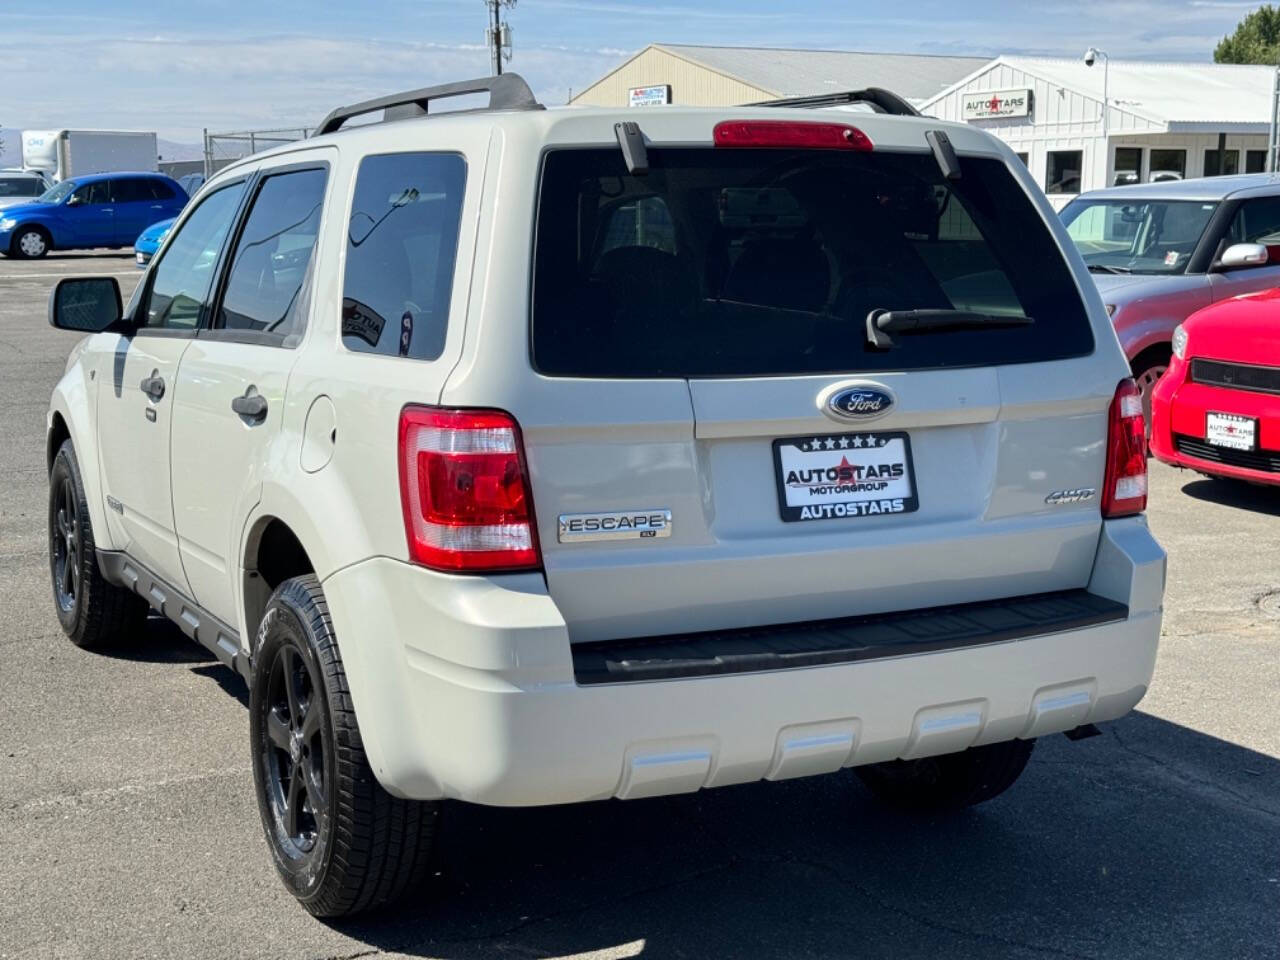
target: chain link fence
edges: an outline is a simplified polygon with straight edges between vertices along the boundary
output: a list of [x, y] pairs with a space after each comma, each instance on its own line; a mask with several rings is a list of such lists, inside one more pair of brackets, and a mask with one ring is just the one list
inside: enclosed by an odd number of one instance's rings
[[208, 178], [227, 165], [252, 154], [284, 144], [306, 139], [312, 131], [310, 127], [286, 128], [211, 133], [206, 129], [204, 133], [204, 173]]

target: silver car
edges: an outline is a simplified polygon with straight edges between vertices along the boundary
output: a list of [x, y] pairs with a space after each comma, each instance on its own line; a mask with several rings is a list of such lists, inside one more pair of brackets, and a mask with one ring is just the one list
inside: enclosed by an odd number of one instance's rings
[[1143, 395], [1144, 409], [1150, 422], [1150, 391], [1169, 363], [1173, 330], [1186, 316], [1215, 301], [1280, 285], [1280, 178], [1267, 173], [1114, 187], [1083, 194], [1063, 209], [1061, 216], [1096, 282]]

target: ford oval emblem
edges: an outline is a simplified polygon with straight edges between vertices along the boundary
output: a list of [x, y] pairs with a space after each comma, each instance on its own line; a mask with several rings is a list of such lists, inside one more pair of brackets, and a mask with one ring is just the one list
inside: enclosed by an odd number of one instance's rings
[[860, 385], [837, 390], [829, 396], [826, 406], [829, 413], [837, 418], [847, 420], [865, 420], [879, 417], [887, 413], [895, 403], [893, 395], [885, 389], [868, 385], [864, 386]]

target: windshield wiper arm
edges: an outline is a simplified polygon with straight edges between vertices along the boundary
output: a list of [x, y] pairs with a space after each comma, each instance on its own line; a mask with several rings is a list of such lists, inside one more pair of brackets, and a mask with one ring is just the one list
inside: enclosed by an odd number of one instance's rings
[[954, 309], [925, 309], [894, 311], [879, 309], [870, 311], [866, 319], [867, 339], [872, 346], [879, 349], [888, 349], [893, 346], [892, 333], [915, 334], [971, 328], [1005, 328], [1031, 325], [1035, 321], [1027, 316], [994, 314]]
[[1092, 273], [1119, 274], [1128, 274], [1132, 272], [1131, 268], [1095, 263], [1089, 263], [1086, 268]]

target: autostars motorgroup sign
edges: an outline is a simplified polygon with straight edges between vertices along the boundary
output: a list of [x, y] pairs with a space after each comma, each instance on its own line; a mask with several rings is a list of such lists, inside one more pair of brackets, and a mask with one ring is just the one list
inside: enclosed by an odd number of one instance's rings
[[1011, 117], [1024, 117], [1030, 115], [1032, 98], [1030, 89], [1016, 89], [1012, 90], [986, 91], [965, 94], [963, 101], [963, 115], [965, 120], [1002, 118]]

